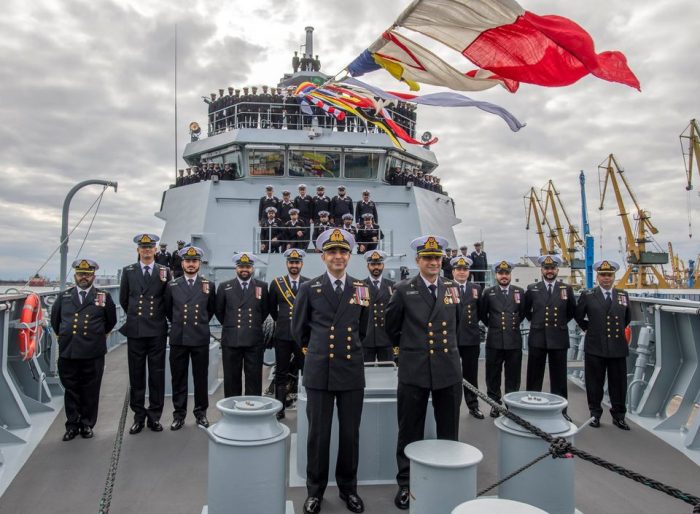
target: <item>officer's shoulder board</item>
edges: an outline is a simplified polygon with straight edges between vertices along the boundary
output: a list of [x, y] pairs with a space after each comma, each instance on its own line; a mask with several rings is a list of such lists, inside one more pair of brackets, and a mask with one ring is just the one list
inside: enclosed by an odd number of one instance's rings
[[593, 290], [595, 289], [587, 289], [583, 291], [584, 296], [585, 295], [593, 295], [595, 291]]
[[172, 287], [173, 286], [177, 285], [177, 278], [174, 278], [170, 281], [169, 281], [168, 285]]
[[134, 269], [136, 267], [133, 264], [131, 265], [129, 265], [124, 268], [125, 271], [130, 271]]
[[614, 288], [614, 291], [619, 295], [628, 296], [628, 294], [625, 290]]
[[367, 285], [366, 283], [360, 280], [354, 280], [353, 282], [353, 286], [355, 286], [366, 287]]
[[530, 284], [527, 286], [527, 290], [536, 290], [538, 286], [541, 283], [532, 283], [534, 284]]
[[75, 287], [70, 287], [72, 288], [67, 289], [62, 293], [62, 297], [65, 298], [70, 298]]
[[443, 279], [443, 285], [448, 286], [453, 286], [454, 284], [455, 283], [451, 280], [447, 279]]

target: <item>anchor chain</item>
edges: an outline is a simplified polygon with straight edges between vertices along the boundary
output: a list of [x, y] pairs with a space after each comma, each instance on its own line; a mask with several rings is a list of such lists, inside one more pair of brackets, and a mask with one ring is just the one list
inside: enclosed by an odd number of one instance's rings
[[110, 509], [112, 497], [117, 471], [121, 451], [129, 404], [129, 387], [127, 387], [125, 398], [114, 443], [108, 471], [104, 490], [100, 502], [99, 514], [107, 514]]
[[[658, 491], [689, 504], [694, 507], [693, 514], [700, 513], [700, 498], [621, 466], [591, 454], [574, 446], [563, 438], [554, 436], [540, 429], [504, 407], [486, 395], [464, 379], [462, 385], [501, 414], [550, 444], [548, 452], [501, 480], [499, 484], [504, 482], [543, 459], [550, 454], [553, 458], [570, 457], [575, 456]], [[498, 483], [484, 490], [484, 492], [493, 489]]]

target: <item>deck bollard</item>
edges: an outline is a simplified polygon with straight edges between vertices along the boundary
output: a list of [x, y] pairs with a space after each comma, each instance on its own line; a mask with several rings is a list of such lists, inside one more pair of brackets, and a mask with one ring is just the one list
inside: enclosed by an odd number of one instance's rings
[[[517, 501], [538, 507], [551, 514], [575, 514], [574, 477], [574, 459], [547, 457], [499, 486], [499, 498]], [[510, 411], [544, 431], [572, 442], [577, 429], [575, 425], [563, 418], [562, 411], [569, 403], [563, 398], [552, 394], [540, 392], [515, 392], [504, 395], [504, 400]], [[499, 429], [499, 480], [548, 451], [549, 444], [506, 417], [502, 416], [494, 422]]]
[[410, 460], [410, 514], [429, 514], [448, 513], [456, 506], [476, 497], [477, 464], [484, 458], [482, 452], [476, 448], [462, 442], [447, 440], [423, 440], [414, 442], [406, 446], [405, 453]]
[[482, 498], [466, 502], [453, 509], [452, 514], [546, 514], [546, 512], [536, 507], [527, 504], [504, 499], [494, 498]]
[[235, 512], [250, 514], [292, 514], [291, 502], [286, 502], [287, 476], [287, 444], [290, 434], [289, 428], [278, 421], [275, 416], [282, 406], [280, 402], [271, 398], [255, 396], [239, 396], [222, 399], [216, 405], [222, 416], [219, 422], [205, 429], [209, 437], [208, 490], [208, 505], [204, 507], [203, 514], [228, 514]]

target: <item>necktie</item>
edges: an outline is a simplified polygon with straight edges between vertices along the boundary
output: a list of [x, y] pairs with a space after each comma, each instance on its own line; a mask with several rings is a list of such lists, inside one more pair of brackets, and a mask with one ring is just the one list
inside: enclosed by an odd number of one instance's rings
[[245, 294], [247, 290], [248, 284], [247, 282], [243, 282], [242, 285], [242, 289], [244, 294]]
[[149, 279], [151, 275], [150, 274], [150, 266], [145, 266], [144, 269], [144, 277], [147, 279]]
[[86, 291], [82, 290], [81, 292], [80, 290], [81, 304], [84, 304], [86, 299], [87, 293]]
[[194, 284], [194, 280], [192, 279], [188, 279], [188, 283], [191, 288]]
[[612, 297], [610, 292], [608, 291], [605, 292], [606, 297], [605, 299], [606, 307], [610, 307], [612, 303]]
[[336, 279], [334, 283], [335, 283], [335, 292], [338, 297], [342, 296], [343, 290], [342, 286], [342, 282], [340, 279]]
[[548, 295], [551, 296], [552, 292], [552, 284], [548, 284], [547, 286], [548, 290]]
[[433, 298], [436, 298], [436, 294], [437, 286], [434, 284], [432, 284], [428, 287], [430, 291]]
[[292, 281], [292, 291], [296, 296], [296, 294], [298, 290], [297, 285], [297, 281]]
[[466, 286], [462, 285], [460, 287], [461, 296], [464, 297], [465, 295], [465, 287]]
[[375, 280], [374, 282], [373, 280], [374, 287], [377, 289], [379, 289], [380, 285], [380, 282]]
[[502, 288], [502, 293], [506, 296], [508, 296], [508, 288]]

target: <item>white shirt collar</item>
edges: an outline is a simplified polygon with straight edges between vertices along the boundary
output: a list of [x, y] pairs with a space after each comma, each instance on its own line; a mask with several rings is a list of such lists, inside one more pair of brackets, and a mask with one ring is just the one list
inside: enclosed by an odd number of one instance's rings
[[289, 275], [287, 275], [287, 277], [291, 286], [292, 282], [296, 282], [299, 283], [300, 281], [300, 276], [297, 276], [296, 279], [293, 278]]
[[190, 276], [186, 273], [184, 273], [184, 276], [187, 281], [192, 280], [196, 281], [198, 277], [198, 273], [196, 273], [192, 276]]
[[459, 281], [455, 279], [455, 283], [456, 281], [457, 283], [460, 287], [465, 287], [468, 281], [462, 282]]
[[556, 284], [556, 280], [552, 281], [543, 280], [546, 286], [554, 286]]
[[153, 271], [155, 268], [155, 261], [149, 264], [146, 264], [141, 261], [139, 261], [142, 273], [145, 272], [145, 267], [147, 266], [149, 267], [149, 271]]
[[243, 285], [246, 284], [249, 286], [252, 280], [252, 278], [244, 281], [245, 280], [241, 280], [240, 277], [237, 277], [237, 281], [238, 279], [240, 286], [241, 284], [241, 288], [243, 288]]
[[604, 296], [608, 294], [608, 293], [612, 294], [613, 288], [607, 289], [606, 289], [601, 286], [599, 286], [600, 289]]
[[89, 295], [89, 294], [93, 287], [93, 285], [90, 285], [87, 289], [83, 289], [78, 286], [76, 286], [76, 288], [78, 295], [79, 295], [81, 291], [85, 291], [87, 293], [86, 296]]
[[341, 283], [341, 288], [344, 288], [347, 279], [347, 275], [346, 273], [341, 277], [339, 279], [335, 277], [329, 272], [327, 270], [327, 275], [334, 289], [336, 284], [335, 285], [336, 280], [341, 280], [342, 284]]
[[372, 283], [377, 281], [380, 282], [380, 286], [383, 276], [381, 275], [377, 278], [376, 278], [370, 275], [369, 278], [369, 279]]
[[428, 281], [424, 276], [423, 278], [422, 273], [420, 276], [421, 278], [424, 282], [427, 288], [428, 287], [432, 285], [438, 286], [438, 278], [436, 278], [434, 282], [432, 282]]

